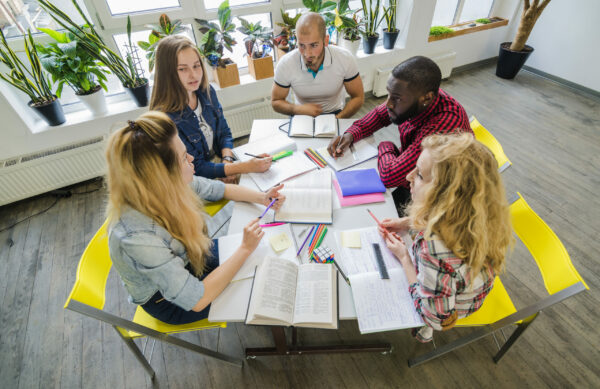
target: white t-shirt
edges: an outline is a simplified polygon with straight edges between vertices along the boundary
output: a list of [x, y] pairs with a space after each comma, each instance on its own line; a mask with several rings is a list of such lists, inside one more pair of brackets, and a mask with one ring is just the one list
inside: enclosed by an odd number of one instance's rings
[[198, 99], [198, 104], [195, 113], [197, 116], [199, 122], [199, 126], [204, 136], [208, 146], [209, 151], [212, 151], [213, 147], [214, 135], [213, 131], [211, 127], [204, 119], [202, 115], [202, 109], [200, 101]]
[[344, 83], [352, 80], [359, 76], [358, 68], [355, 57], [348, 50], [335, 46], [326, 46], [325, 55], [322, 67], [313, 79], [313, 73], [309, 71], [298, 49], [291, 51], [280, 59], [275, 70], [274, 80], [277, 85], [284, 88], [292, 88], [297, 104], [315, 103], [321, 105], [324, 113], [330, 113], [343, 109], [345, 102], [345, 92]]

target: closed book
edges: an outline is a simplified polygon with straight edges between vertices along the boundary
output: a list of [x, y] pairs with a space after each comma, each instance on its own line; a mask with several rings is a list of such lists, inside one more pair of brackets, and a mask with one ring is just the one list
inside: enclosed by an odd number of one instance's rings
[[347, 196], [343, 196], [340, 189], [337, 181], [333, 179], [333, 184], [340, 203], [340, 207], [344, 207], [365, 204], [381, 202], [385, 202], [385, 198], [383, 193], [375, 193], [359, 195]]
[[343, 196], [348, 196], [372, 193], [382, 193], [386, 191], [386, 189], [382, 182], [376, 169], [361, 169], [357, 170], [343, 171], [336, 172], [337, 179]]

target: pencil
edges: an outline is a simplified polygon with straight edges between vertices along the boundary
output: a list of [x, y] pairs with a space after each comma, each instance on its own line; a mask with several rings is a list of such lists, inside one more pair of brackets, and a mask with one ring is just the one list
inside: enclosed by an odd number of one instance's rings
[[311, 148], [308, 148], [309, 151], [320, 161], [325, 165], [327, 164], [327, 163], [321, 155], [315, 150]]
[[273, 205], [278, 199], [276, 198], [271, 201], [271, 202], [266, 208], [263, 213], [259, 216], [259, 219], [261, 219]]
[[302, 244], [297, 253], [296, 256], [298, 256], [302, 250], [309, 238], [315, 227], [314, 225], [313, 225], [310, 230]]
[[322, 162], [314, 153], [310, 148], [308, 148], [304, 151], [309, 154], [313, 159], [320, 167], [324, 167], [323, 163]]
[[[325, 236], [327, 232], [327, 227], [325, 227], [322, 231], [322, 233], [319, 238], [318, 242], [316, 244], [313, 248], [313, 253], [315, 249], [319, 247]], [[312, 255], [312, 252], [311, 253]]]
[[[263, 157], [249, 153], [245, 152], [244, 154], [254, 158], [260, 159], [265, 158], [267, 157]], [[273, 163], [277, 161], [276, 160], [272, 160]]]
[[322, 230], [322, 226], [320, 223], [311, 237], [308, 250], [309, 256], [312, 254], [312, 248], [314, 244], [318, 238], [321, 228]]
[[322, 239], [323, 235], [322, 234], [323, 232], [326, 228], [322, 223], [318, 228], [314, 238], [311, 242], [308, 253], [311, 255]]
[[340, 273], [341, 275], [348, 285], [350, 285], [350, 282], [348, 278], [341, 269], [337, 262], [336, 263], [335, 259], [332, 259], [332, 261], [337, 269]]
[[307, 157], [320, 168], [322, 167], [320, 163], [311, 155], [310, 154], [309, 152], [305, 150], [304, 152]]

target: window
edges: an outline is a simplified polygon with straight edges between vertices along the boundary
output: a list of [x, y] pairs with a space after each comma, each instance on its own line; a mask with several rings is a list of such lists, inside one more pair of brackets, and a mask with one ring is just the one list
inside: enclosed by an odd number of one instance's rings
[[138, 12], [159, 10], [163, 10], [167, 8], [177, 8], [181, 6], [178, 0], [129, 0], [125, 1], [121, 0], [106, 0], [106, 2], [112, 15], [128, 14]]
[[432, 23], [432, 26], [447, 26], [475, 20], [481, 18], [485, 18], [489, 17], [494, 1], [495, 0], [437, 0]]
[[[37, 34], [39, 27], [57, 30], [61, 27], [45, 12], [41, 9], [35, 0], [0, 0], [0, 25], [4, 34], [8, 38], [13, 38], [22, 36], [26, 34], [28, 29]], [[58, 0], [51, 2], [73, 19], [77, 23], [83, 24], [83, 20], [75, 8], [70, 0]], [[80, 6], [86, 15], [86, 17], [90, 17], [84, 4], [80, 2]]]
[[[269, 3], [269, 0], [230, 0], [229, 3], [230, 7], [242, 6], [245, 5], [261, 3]], [[204, 2], [206, 9], [217, 9], [219, 6], [223, 1], [224, 0], [204, 0]]]

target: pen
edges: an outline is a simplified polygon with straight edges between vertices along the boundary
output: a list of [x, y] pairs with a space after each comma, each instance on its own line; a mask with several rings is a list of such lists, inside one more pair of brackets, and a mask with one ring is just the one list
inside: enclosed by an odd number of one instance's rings
[[276, 222], [274, 223], [260, 224], [259, 226], [264, 228], [265, 227], [272, 227], [282, 225], [286, 223], [280, 222]]
[[264, 211], [259, 217], [260, 220], [274, 204], [278, 199], [276, 198], [271, 201], [271, 202]]
[[[254, 158], [260, 159], [263, 158], [265, 157], [263, 157], [249, 153], [245, 152], [247, 153], [244, 153], [244, 154]], [[277, 161], [273, 159], [272, 162], [276, 162]]]
[[308, 226], [306, 227], [302, 230], [298, 236], [301, 238], [308, 230], [309, 228]]
[[310, 231], [307, 235], [304, 241], [298, 251], [296, 255], [297, 256], [299, 255], [309, 238], [312, 232], [315, 227], [314, 225], [313, 225], [310, 230]]
[[354, 160], [355, 161], [357, 161], [357, 157], [355, 153], [355, 149], [353, 145], [354, 144], [350, 144], [349, 148], [351, 153]]
[[335, 259], [332, 259], [332, 261], [337, 269], [340, 273], [341, 275], [348, 285], [350, 285], [350, 282], [348, 278], [345, 274], [341, 269], [337, 262], [336, 263]]
[[381, 223], [372, 212], [368, 209], [367, 210], [367, 211], [376, 222], [378, 226], [382, 228], [386, 233], [390, 233], [389, 232]]

